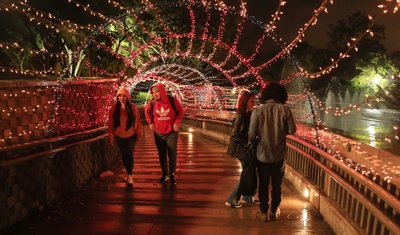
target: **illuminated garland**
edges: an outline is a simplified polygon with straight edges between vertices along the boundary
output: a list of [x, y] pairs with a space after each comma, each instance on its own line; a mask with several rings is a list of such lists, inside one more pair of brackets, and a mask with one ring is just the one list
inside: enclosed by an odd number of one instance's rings
[[[365, 32], [353, 38], [347, 43], [348, 49], [340, 54], [337, 59], [332, 59], [331, 64], [315, 73], [310, 73], [300, 66], [290, 52], [301, 42], [309, 26], [316, 26], [318, 16], [323, 12], [328, 13], [327, 7], [328, 3], [333, 4], [333, 1], [324, 0], [306, 24], [298, 30], [297, 36], [289, 43], [284, 42], [275, 32], [277, 22], [283, 14], [282, 9], [286, 2], [281, 0], [269, 23], [264, 23], [247, 14], [246, 2], [240, 1], [239, 10], [227, 5], [222, 1], [191, 1], [167, 2], [161, 5], [152, 4], [149, 0], [142, 0], [142, 6], [136, 9], [129, 9], [114, 1], [107, 1], [115, 8], [126, 13], [118, 17], [110, 17], [91, 9], [89, 5], [84, 6], [73, 0], [68, 0], [78, 8], [107, 22], [100, 26], [81, 26], [56, 18], [50, 14], [39, 11], [22, 2], [6, 7], [2, 4], [1, 9], [18, 11], [26, 15], [30, 20], [53, 30], [63, 30], [76, 35], [84, 36], [77, 30], [87, 30], [93, 34], [85, 38], [74, 54], [74, 62], [78, 61], [78, 55], [92, 45], [119, 60], [126, 66], [122, 69], [112, 73], [86, 61], [86, 66], [97, 74], [123, 78], [132, 90], [141, 82], [148, 81], [159, 81], [161, 77], [165, 77], [173, 88], [180, 90], [184, 86], [188, 86], [195, 93], [197, 84], [211, 84], [213, 78], [208, 77], [198, 70], [172, 62], [166, 62], [169, 64], [157, 65], [159, 61], [166, 61], [170, 58], [192, 58], [205, 62], [221, 73], [236, 88], [237, 82], [249, 76], [253, 76], [256, 80], [253, 84], [248, 84], [246, 88], [262, 87], [269, 82], [260, 76], [261, 72], [269, 67], [275, 62], [288, 58], [297, 72], [290, 77], [282, 80], [280, 84], [289, 84], [297, 79], [301, 79], [304, 89], [304, 96], [291, 100], [295, 103], [306, 100], [310, 106], [310, 113], [297, 119], [312, 117], [316, 127], [313, 138], [319, 148], [329, 145], [324, 138], [324, 133], [327, 129], [318, 117], [314, 105], [327, 113], [332, 113], [336, 116], [349, 113], [353, 110], [360, 110], [360, 105], [369, 104], [370, 99], [378, 99], [379, 92], [358, 104], [351, 105], [347, 108], [337, 107], [324, 107], [323, 102], [314, 96], [308, 86], [307, 79], [313, 79], [329, 73], [334, 69], [338, 68], [339, 61], [348, 58], [351, 50], [357, 51], [357, 43], [367, 34], [373, 35], [371, 29], [372, 23]], [[125, 29], [122, 21], [128, 17], [132, 17], [140, 28], [149, 38], [146, 42], [136, 40], [132, 32], [123, 32], [133, 51], [124, 47], [124, 55], [113, 47], [120, 40], [109, 32], [111, 26]], [[186, 7], [189, 14], [190, 32], [176, 32], [172, 30], [162, 17], [160, 11], [164, 7]], [[252, 54], [246, 58], [237, 49], [244, 34], [244, 26], [245, 22], [250, 22], [262, 28], [263, 32], [257, 41]], [[56, 118], [60, 109], [77, 116], [86, 115], [74, 109], [59, 107], [59, 95], [63, 92], [74, 92], [64, 88], [64, 81], [60, 79], [59, 86], [52, 88], [59, 93], [49, 105], [53, 108], [51, 122], [46, 128], [52, 133], [52, 126], [58, 125], [63, 129], [72, 129], [76, 126], [57, 123]], [[272, 39], [281, 50], [273, 57], [258, 65], [251, 64], [257, 55], [266, 38]], [[138, 14], [143, 12], [152, 12], [157, 22], [163, 29], [166, 36], [159, 36], [145, 27], [145, 22], [140, 21]], [[228, 16], [240, 16], [232, 44], [223, 41]], [[60, 75], [65, 75], [66, 71], [49, 70], [45, 71], [21, 70], [2, 67], [0, 69], [14, 73], [44, 75], [50, 73]], [[204, 9], [206, 17], [202, 32], [196, 36], [197, 23], [194, 7]], [[220, 20], [216, 37], [210, 35], [210, 23], [213, 9], [218, 12]], [[386, 5], [379, 5], [386, 14], [393, 4], [393, 13], [397, 12], [400, 2], [388, 0]], [[39, 55], [45, 53], [58, 58], [65, 57], [68, 53], [50, 53], [44, 49], [39, 51], [30, 51], [31, 54]], [[22, 51], [18, 43], [1, 43], [0, 48]], [[174, 51], [164, 51], [163, 44], [167, 41], [174, 41]], [[226, 56], [218, 62], [215, 57], [218, 51], [225, 51]], [[104, 36], [112, 42], [111, 46], [97, 39], [99, 35]], [[127, 69], [132, 69], [138, 74], [133, 77], [127, 77]], [[196, 42], [200, 42], [200, 50], [196, 52], [193, 48]], [[213, 45], [210, 52], [206, 52], [205, 47], [209, 43]], [[158, 55], [151, 55], [154, 49], [160, 50]], [[389, 142], [392, 136], [385, 136], [385, 140]], [[218, 106], [215, 110], [221, 110], [222, 106]], [[399, 139], [397, 133], [392, 137]], [[87, 127], [96, 124], [90, 122]], [[100, 113], [94, 113], [89, 115], [100, 115]], [[182, 42], [188, 42], [184, 47]], [[398, 126], [393, 128], [398, 132]], [[198, 78], [191, 77], [198, 74]], [[77, 94], [83, 96], [87, 94]]]

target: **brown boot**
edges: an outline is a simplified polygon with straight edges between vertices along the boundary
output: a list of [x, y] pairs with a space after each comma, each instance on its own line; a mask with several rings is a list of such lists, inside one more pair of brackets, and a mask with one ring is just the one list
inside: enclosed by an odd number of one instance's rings
[[267, 222], [268, 220], [267, 214], [265, 213], [260, 212], [262, 211], [257, 211], [256, 216], [258, 219], [264, 222]]

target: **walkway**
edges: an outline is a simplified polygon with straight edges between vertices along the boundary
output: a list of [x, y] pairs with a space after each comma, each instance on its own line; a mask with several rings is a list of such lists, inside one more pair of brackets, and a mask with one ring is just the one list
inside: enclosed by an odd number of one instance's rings
[[263, 222], [257, 220], [255, 216], [259, 206], [253, 204], [245, 204], [242, 208], [236, 209], [230, 208], [224, 205], [225, 200], [239, 178], [240, 170], [239, 163], [225, 154], [226, 147], [218, 142], [185, 132], [180, 133], [178, 148], [179, 156], [177, 177], [178, 185], [159, 184], [160, 171], [156, 151], [150, 130], [146, 128], [146, 134], [141, 142], [137, 144], [135, 152], [134, 183], [134, 188], [127, 187], [123, 180], [124, 174], [121, 160], [116, 161], [108, 172], [90, 182], [86, 187], [62, 199], [57, 203], [30, 217], [8, 230], [0, 233], [9, 235], [24, 234], [34, 235], [53, 234], [61, 235], [66, 234], [86, 235], [99, 234], [129, 234], [152, 235], [170, 234], [201, 235], [228, 234], [320, 234], [329, 235], [334, 233], [326, 222], [313, 210], [308, 202], [301, 197], [288, 182], [284, 181], [283, 190], [284, 194], [281, 206], [281, 214], [275, 221]]

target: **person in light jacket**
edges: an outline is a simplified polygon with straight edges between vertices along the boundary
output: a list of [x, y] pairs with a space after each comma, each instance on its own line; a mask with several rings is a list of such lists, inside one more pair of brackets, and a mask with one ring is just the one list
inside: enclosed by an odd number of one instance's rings
[[[285, 105], [288, 97], [286, 89], [280, 84], [275, 82], [271, 82], [261, 91], [260, 102], [261, 106], [255, 108], [251, 114], [248, 137], [250, 145], [256, 145], [257, 151], [257, 169], [259, 180], [258, 196], [260, 203], [259, 208], [261, 209], [257, 213], [257, 218], [263, 221], [267, 221], [276, 217], [279, 213], [279, 206], [281, 202], [281, 196], [282, 192], [281, 188], [284, 172], [286, 149], [286, 135], [293, 134], [297, 131], [293, 115], [289, 107]], [[271, 182], [271, 202], [269, 204], [269, 183]], [[267, 213], [270, 208], [269, 219]]]

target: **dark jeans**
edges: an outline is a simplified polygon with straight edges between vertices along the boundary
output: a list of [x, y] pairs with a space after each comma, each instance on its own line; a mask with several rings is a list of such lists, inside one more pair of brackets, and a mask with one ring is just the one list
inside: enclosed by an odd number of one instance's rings
[[257, 158], [257, 169], [259, 180], [259, 185], [258, 194], [260, 202], [260, 206], [259, 207], [262, 213], [267, 213], [269, 206], [269, 186], [270, 180], [272, 185], [271, 196], [271, 211], [276, 211], [279, 206], [281, 202], [282, 189], [281, 188], [282, 182], [284, 175], [284, 160], [274, 163], [266, 163], [260, 162]]
[[128, 174], [132, 174], [134, 163], [134, 158], [133, 153], [135, 144], [136, 142], [137, 136], [136, 134], [132, 136], [127, 138], [123, 138], [116, 136], [115, 137], [116, 141], [122, 157], [123, 164], [127, 173]]
[[[176, 170], [177, 160], [177, 148], [178, 136], [179, 132], [175, 132], [173, 131], [170, 133], [166, 134], [162, 134], [155, 132], [154, 131], [155, 143], [158, 151], [160, 166], [162, 171], [162, 175], [175, 174]], [[167, 160], [167, 154], [168, 156], [168, 163]], [[169, 166], [169, 171], [168, 168], [168, 164]]]

